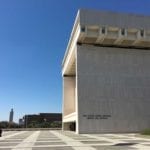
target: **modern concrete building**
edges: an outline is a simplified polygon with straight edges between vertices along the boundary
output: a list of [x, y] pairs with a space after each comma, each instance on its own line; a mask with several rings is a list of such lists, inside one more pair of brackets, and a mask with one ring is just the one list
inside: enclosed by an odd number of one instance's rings
[[111, 12], [103, 12], [87, 10], [80, 10], [77, 15], [73, 29], [64, 58], [62, 66], [63, 86], [63, 130], [74, 130], [78, 133], [127, 132], [136, 132], [150, 127], [150, 16], [146, 16], [130, 14], [123, 14]]

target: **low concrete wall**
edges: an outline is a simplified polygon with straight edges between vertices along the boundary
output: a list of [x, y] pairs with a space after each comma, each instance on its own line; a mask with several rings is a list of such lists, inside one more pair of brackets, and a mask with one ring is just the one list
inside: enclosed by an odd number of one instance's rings
[[3, 129], [3, 131], [31, 131], [44, 130], [62, 130], [62, 128], [10, 128], [8, 129]]

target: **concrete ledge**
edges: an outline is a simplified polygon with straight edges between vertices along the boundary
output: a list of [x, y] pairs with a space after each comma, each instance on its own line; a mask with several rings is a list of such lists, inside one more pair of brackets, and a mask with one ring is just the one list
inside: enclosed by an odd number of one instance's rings
[[3, 131], [32, 131], [45, 130], [62, 130], [62, 128], [11, 128], [9, 129], [3, 129]]

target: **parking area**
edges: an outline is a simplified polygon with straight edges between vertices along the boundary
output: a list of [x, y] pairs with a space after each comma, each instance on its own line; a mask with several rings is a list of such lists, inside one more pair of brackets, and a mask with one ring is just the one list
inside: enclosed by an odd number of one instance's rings
[[74, 133], [69, 131], [67, 132], [58, 131], [54, 131], [50, 130], [51, 131], [13, 131], [3, 132], [3, 136], [1, 137], [0, 138], [0, 150], [134, 150], [138, 149], [145, 150], [150, 150], [150, 138], [141, 137], [136, 134], [86, 134], [78, 135]]

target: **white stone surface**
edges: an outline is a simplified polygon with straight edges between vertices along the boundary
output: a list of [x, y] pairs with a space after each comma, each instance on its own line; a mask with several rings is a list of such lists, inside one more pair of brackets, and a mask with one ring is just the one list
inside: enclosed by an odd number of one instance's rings
[[16, 146], [14, 146], [16, 147], [11, 150], [21, 150], [19, 149], [26, 150], [32, 150], [32, 148], [34, 145], [34, 144], [36, 141], [40, 133], [40, 131], [37, 131], [35, 132], [25, 139], [20, 143]]
[[[77, 54], [78, 62], [77, 67], [78, 71], [78, 89], [79, 129], [79, 133], [87, 133], [110, 132], [133, 132], [142, 130], [150, 127], [150, 110], [149, 112], [150, 102], [149, 98], [150, 96], [150, 71], [149, 67], [150, 63], [150, 50], [144, 50], [116, 48], [100, 47], [90, 46], [84, 45], [82, 46], [78, 46]], [[97, 115], [108, 115], [105, 120]]]

